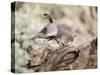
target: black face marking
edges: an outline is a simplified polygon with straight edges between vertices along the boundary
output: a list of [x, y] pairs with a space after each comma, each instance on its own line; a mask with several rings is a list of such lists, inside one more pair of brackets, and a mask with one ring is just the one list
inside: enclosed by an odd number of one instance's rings
[[46, 28], [42, 29], [41, 33], [46, 34], [47, 32], [47, 28], [45, 27]]
[[48, 19], [50, 23], [53, 23], [53, 21], [51, 17], [48, 18], [50, 19]]

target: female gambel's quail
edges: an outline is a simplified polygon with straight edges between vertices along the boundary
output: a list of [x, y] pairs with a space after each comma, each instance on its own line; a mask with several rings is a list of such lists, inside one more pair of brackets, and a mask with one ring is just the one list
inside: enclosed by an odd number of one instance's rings
[[38, 38], [42, 38], [50, 40], [54, 40], [53, 39], [60, 45], [66, 45], [70, 42], [72, 42], [75, 36], [74, 36], [69, 32], [67, 31], [63, 25], [61, 25], [54, 23], [52, 19], [48, 14], [44, 14], [44, 16], [48, 17], [49, 23], [38, 33], [36, 33], [38, 34], [33, 37], [32, 36], [32, 40], [34, 40]]

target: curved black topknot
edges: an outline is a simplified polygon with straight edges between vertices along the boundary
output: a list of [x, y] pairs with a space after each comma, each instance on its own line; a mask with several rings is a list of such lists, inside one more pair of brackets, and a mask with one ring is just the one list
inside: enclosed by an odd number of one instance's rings
[[44, 16], [47, 16], [50, 23], [53, 23], [53, 21], [51, 17], [47, 14], [45, 12]]

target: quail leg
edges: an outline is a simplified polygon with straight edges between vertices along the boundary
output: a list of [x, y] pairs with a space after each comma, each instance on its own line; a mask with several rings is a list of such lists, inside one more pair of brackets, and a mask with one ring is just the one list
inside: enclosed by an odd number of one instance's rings
[[60, 45], [58, 46], [63, 47], [64, 45], [65, 44], [61, 43], [56, 39], [54, 40]]

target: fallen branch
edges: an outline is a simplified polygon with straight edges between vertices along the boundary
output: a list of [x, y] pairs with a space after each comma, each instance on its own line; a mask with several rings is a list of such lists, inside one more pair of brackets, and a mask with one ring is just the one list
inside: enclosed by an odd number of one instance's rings
[[31, 57], [31, 60], [30, 59], [26, 65], [27, 68], [29, 69], [33, 69], [35, 72], [40, 71], [49, 71], [64, 70], [78, 69], [91, 68], [96, 68], [97, 65], [96, 60], [97, 62], [96, 55], [97, 43], [97, 39], [93, 39], [93, 40], [82, 44], [78, 46], [66, 46], [62, 47], [59, 49], [53, 51], [49, 49], [46, 48], [43, 52], [41, 58], [40, 56], [41, 60], [41, 63], [37, 65], [32, 65], [33, 61], [32, 60], [34, 59], [33, 55], [34, 56], [32, 52], [32, 48], [30, 51], [29, 47], [27, 50], [29, 51], [27, 51]]

